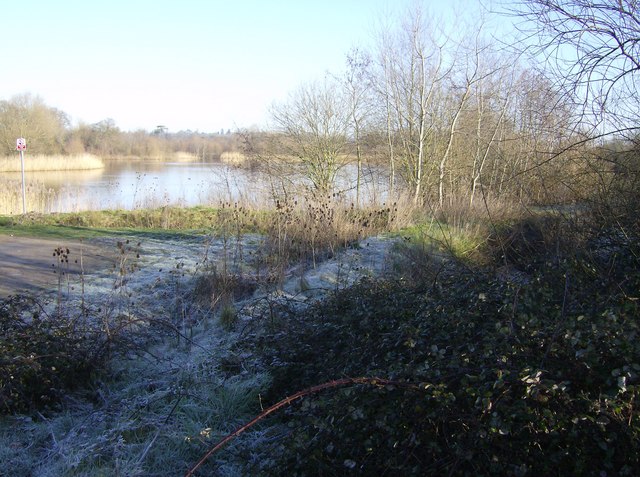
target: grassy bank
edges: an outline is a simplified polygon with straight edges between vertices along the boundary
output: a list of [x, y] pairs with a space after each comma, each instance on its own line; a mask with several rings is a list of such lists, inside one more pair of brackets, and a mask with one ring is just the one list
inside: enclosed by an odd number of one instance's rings
[[[208, 234], [229, 238], [248, 233], [259, 233], [266, 236], [279, 256], [290, 255], [292, 259], [325, 250], [334, 251], [364, 237], [384, 233], [398, 234], [427, 250], [453, 255], [466, 262], [481, 263], [494, 227], [480, 209], [471, 217], [462, 217], [455, 209], [441, 210], [438, 217], [434, 217], [426, 210], [417, 208], [411, 204], [395, 204], [359, 209], [326, 199], [278, 201], [272, 206], [265, 204], [261, 207], [226, 202], [214, 207], [167, 207], [127, 210], [104, 210], [64, 213], [0, 216], [0, 234], [85, 238], [91, 236], [127, 233], [180, 234]], [[508, 211], [502, 210], [491, 217], [503, 223], [514, 220], [518, 213], [512, 206]]]
[[154, 209], [114, 210], [85, 211], [69, 213], [35, 214], [4, 216], [0, 217], [0, 233], [19, 235], [34, 235], [47, 234], [52, 230], [67, 231], [70, 235], [75, 235], [81, 230], [91, 233], [107, 234], [125, 230], [130, 231], [160, 231], [164, 233], [177, 232], [203, 232], [211, 229], [215, 226], [219, 212], [217, 208], [197, 207], [192, 208], [165, 207]]
[[[104, 168], [104, 161], [99, 157], [91, 154], [69, 155], [32, 155], [25, 153], [24, 163], [25, 171], [61, 171], [82, 170], [99, 169]], [[17, 172], [21, 171], [21, 162], [17, 153], [15, 156], [7, 157], [0, 157], [0, 172]]]

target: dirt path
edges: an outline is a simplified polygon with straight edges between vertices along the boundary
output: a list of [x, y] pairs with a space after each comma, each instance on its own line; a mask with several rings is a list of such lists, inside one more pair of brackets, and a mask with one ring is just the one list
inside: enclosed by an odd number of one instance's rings
[[69, 249], [68, 260], [68, 274], [79, 274], [83, 269], [85, 273], [91, 273], [112, 267], [113, 261], [111, 251], [102, 246], [88, 242], [81, 242], [76, 240], [31, 238], [0, 235], [0, 299], [22, 291], [36, 292], [55, 289], [58, 281], [58, 276], [55, 272], [60, 259], [54, 255], [55, 248], [62, 247], [65, 252]]
[[[66, 293], [68, 285], [78, 292], [81, 282], [83, 293], [99, 295], [111, 293], [114, 289], [114, 265], [123, 259], [116, 244], [127, 239], [122, 237], [107, 237], [83, 241], [68, 239], [51, 239], [16, 237], [0, 235], [0, 299], [20, 292], [43, 293], [57, 291], [61, 268], [71, 276], [63, 277], [63, 285]], [[135, 292], [139, 303], [149, 300], [152, 305], [160, 305], [160, 296], [174, 296], [175, 290], [162, 290], [169, 282], [175, 288], [176, 279], [186, 280], [196, 272], [207, 256], [210, 264], [216, 264], [230, 253], [225, 250], [221, 240], [208, 241], [205, 236], [190, 239], [146, 238], [141, 240], [141, 246], [128, 257], [136, 263], [135, 272], [127, 276], [128, 287]], [[304, 301], [321, 297], [325, 292], [348, 286], [364, 276], [378, 276], [386, 274], [388, 265], [387, 257], [395, 240], [382, 237], [370, 237], [361, 241], [360, 246], [340, 251], [337, 255], [313, 267], [309, 265], [292, 267], [284, 278], [281, 291], [294, 299]], [[247, 235], [242, 248], [245, 257], [250, 257], [261, 242], [258, 236]], [[60, 265], [60, 258], [54, 252], [59, 246], [68, 251], [69, 264]], [[84, 280], [79, 279], [80, 272], [84, 274]], [[138, 239], [132, 240], [131, 244], [138, 244]], [[231, 257], [229, 261], [236, 264], [235, 258]]]

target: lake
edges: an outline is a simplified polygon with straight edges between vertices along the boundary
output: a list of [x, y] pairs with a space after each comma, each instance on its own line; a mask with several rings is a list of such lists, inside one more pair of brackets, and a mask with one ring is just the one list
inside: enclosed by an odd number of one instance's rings
[[[46, 212], [73, 212], [87, 210], [130, 209], [174, 205], [181, 206], [216, 205], [223, 201], [245, 200], [260, 203], [268, 198], [268, 180], [264, 174], [231, 166], [217, 162], [165, 162], [137, 160], [133, 161], [107, 161], [104, 169], [81, 171], [26, 172], [26, 183], [37, 182], [50, 190], [46, 205], [27, 204], [27, 211]], [[363, 186], [362, 195], [365, 201], [376, 202], [383, 199], [383, 190], [386, 179], [383, 174], [368, 168], [367, 185]], [[351, 166], [344, 169], [338, 180], [341, 190], [352, 189], [356, 168]], [[20, 173], [0, 173], [0, 182], [4, 180], [21, 181]], [[354, 191], [345, 194], [353, 200]]]

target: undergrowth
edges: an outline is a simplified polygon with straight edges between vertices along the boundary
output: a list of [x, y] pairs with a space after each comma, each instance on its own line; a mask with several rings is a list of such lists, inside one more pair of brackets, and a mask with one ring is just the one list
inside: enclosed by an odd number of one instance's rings
[[[143, 281], [140, 289], [132, 280], [139, 271], [141, 245], [127, 240], [118, 241], [113, 276], [106, 279], [113, 289], [105, 295], [96, 293], [87, 298], [62, 286], [53, 297], [15, 297], [4, 302], [0, 311], [0, 397], [2, 405], [0, 419], [0, 474], [49, 476], [70, 475], [94, 476], [109, 475], [181, 475], [206, 448], [209, 442], [228, 432], [244, 418], [259, 411], [259, 393], [269, 382], [265, 373], [243, 373], [233, 377], [225, 376], [218, 368], [233, 341], [233, 334], [221, 331], [207, 308], [199, 308], [195, 303], [177, 313], [171, 305], [183, 304], [188, 290], [181, 266], [169, 271], [166, 284], [150, 285]], [[240, 475], [239, 469], [254, 458], [247, 452], [229, 452], [218, 467], [219, 475]], [[255, 430], [243, 437], [249, 443], [271, 438], [268, 430]], [[70, 250], [56, 249], [53, 257], [65, 263]]]
[[[340, 205], [327, 196], [309, 203], [283, 199], [265, 216], [237, 204], [226, 203], [199, 216], [212, 215], [209, 231], [217, 246], [209, 250], [190, 279], [180, 263], [170, 270], [174, 288], [143, 298], [160, 301], [148, 310], [137, 309], [138, 294], [152, 291], [130, 288], [129, 275], [136, 273], [140, 245], [119, 241], [114, 293], [102, 307], [82, 301], [78, 314], [66, 303], [49, 316], [18, 299], [3, 304], [3, 356], [19, 356], [1, 363], [5, 415], [0, 420], [0, 460], [3, 472], [14, 475], [181, 475], [226, 435], [235, 436], [252, 417], [285, 398], [326, 383], [351, 383], [351, 387], [310, 395], [254, 426], [212, 456], [196, 475], [491, 475], [635, 475], [640, 467], [638, 414], [635, 403], [640, 377], [640, 349], [637, 324], [640, 282], [636, 227], [599, 227], [573, 233], [554, 217], [534, 217], [490, 226], [443, 217], [402, 233], [406, 245], [397, 247], [395, 272], [381, 279], [367, 279], [316, 303], [290, 300], [276, 293], [254, 308], [238, 306], [259, 288], [280, 281], [294, 264], [310, 268], [346, 247], [357, 247], [360, 239], [407, 223], [394, 205], [364, 211]], [[98, 327], [80, 327], [86, 319]]]
[[260, 356], [258, 369], [267, 369], [274, 379], [265, 398], [267, 404], [305, 388], [342, 377], [376, 376], [417, 385], [422, 389], [396, 387], [347, 389], [308, 398], [280, 416], [289, 429], [288, 436], [262, 451], [279, 457], [271, 468], [262, 471], [268, 475], [344, 475], [351, 472], [363, 475], [636, 475], [640, 469], [640, 421], [635, 402], [640, 382], [639, 310], [640, 266], [623, 242], [601, 244], [595, 236], [584, 248], [549, 258], [539, 253], [536, 267], [523, 276], [503, 276], [451, 263], [437, 265], [428, 282], [413, 286], [405, 280], [366, 281], [303, 313], [282, 313], [277, 329], [255, 321], [241, 342], [241, 349], [250, 349]]

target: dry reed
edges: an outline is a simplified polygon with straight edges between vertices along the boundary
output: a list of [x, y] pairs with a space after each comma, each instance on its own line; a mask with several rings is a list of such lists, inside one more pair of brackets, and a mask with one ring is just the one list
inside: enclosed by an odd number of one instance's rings
[[224, 151], [220, 156], [220, 161], [226, 164], [235, 165], [235, 166], [242, 165], [246, 163], [248, 159], [246, 155], [241, 152], [235, 151]]
[[[91, 154], [69, 155], [32, 155], [25, 153], [24, 160], [25, 171], [60, 171], [79, 170], [100, 169], [105, 167], [104, 163], [100, 157]], [[17, 154], [13, 156], [0, 157], [0, 172], [21, 172], [21, 162]]]
[[[25, 191], [27, 208], [30, 211], [47, 211], [51, 204], [55, 196], [55, 191], [46, 187], [44, 184], [37, 182], [27, 182]], [[22, 186], [20, 181], [3, 181], [2, 186], [4, 191], [0, 196], [0, 215], [13, 215], [22, 213]]]
[[177, 151], [179, 152], [175, 152], [171, 155], [170, 159], [177, 162], [194, 162], [199, 160], [199, 159], [198, 155], [183, 151]]

